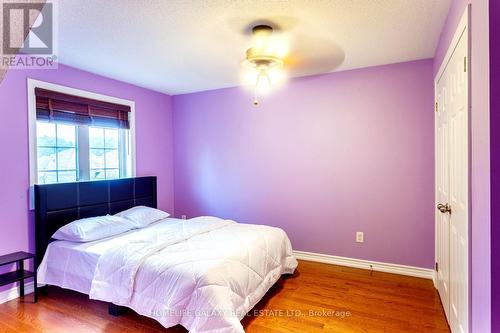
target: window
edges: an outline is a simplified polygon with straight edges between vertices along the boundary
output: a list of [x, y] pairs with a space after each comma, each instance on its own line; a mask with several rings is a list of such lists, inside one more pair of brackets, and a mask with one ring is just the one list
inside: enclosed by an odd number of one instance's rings
[[[46, 184], [90, 180], [113, 179], [134, 176], [133, 145], [133, 119], [130, 114], [134, 106], [133, 102], [90, 93], [33, 80], [29, 80], [29, 89], [31, 101], [29, 101], [30, 121], [30, 171], [32, 184]], [[117, 100], [125, 104], [116, 104]]]
[[[36, 126], [37, 140], [37, 184], [43, 184], [69, 182], [84, 180], [113, 179], [127, 177], [127, 144], [128, 130], [101, 127], [68, 125], [38, 120]], [[79, 147], [88, 147], [87, 151]]]
[[99, 179], [111, 179], [120, 177], [120, 167], [119, 134], [117, 129], [106, 128], [90, 127], [89, 132], [90, 162], [90, 180]]
[[48, 183], [67, 182], [75, 181], [78, 179], [77, 160], [77, 155], [76, 126], [51, 123], [37, 121], [37, 150], [38, 172], [38, 183], [44, 184]]

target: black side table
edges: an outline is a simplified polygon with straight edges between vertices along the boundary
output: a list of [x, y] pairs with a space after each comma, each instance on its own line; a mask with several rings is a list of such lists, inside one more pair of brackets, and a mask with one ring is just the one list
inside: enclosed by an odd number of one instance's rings
[[17, 265], [17, 270], [5, 273], [0, 275], [0, 286], [2, 286], [16, 282], [20, 281], [20, 296], [24, 298], [25, 279], [33, 277], [34, 279], [34, 302], [37, 303], [37, 284], [36, 269], [34, 272], [30, 271], [24, 269], [24, 260], [31, 259], [35, 258], [34, 254], [29, 253], [21, 251], [1, 256], [0, 257], [0, 266], [16, 263]]

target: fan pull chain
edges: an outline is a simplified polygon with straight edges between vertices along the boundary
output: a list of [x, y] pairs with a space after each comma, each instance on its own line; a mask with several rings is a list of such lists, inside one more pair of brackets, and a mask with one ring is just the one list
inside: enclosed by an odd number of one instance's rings
[[254, 99], [253, 103], [254, 107], [258, 107], [259, 105], [259, 101], [257, 95], [257, 85], [255, 85], [254, 90]]

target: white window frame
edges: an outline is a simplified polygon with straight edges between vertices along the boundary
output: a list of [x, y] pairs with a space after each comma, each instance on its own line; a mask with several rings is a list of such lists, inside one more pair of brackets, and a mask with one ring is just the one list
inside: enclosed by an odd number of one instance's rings
[[[36, 103], [35, 88], [40, 88], [81, 97], [128, 106], [130, 107], [129, 120], [130, 127], [129, 132], [129, 140], [130, 158], [126, 158], [127, 168], [127, 172], [131, 177], [135, 177], [136, 173], [135, 136], [135, 102], [130, 100], [123, 99], [106, 95], [94, 93], [83, 90], [68, 87], [43, 81], [27, 78], [28, 110], [29, 154], [30, 184], [30, 190], [36, 184], [38, 179], [37, 156], [36, 109]], [[29, 204], [33, 208], [33, 201]]]

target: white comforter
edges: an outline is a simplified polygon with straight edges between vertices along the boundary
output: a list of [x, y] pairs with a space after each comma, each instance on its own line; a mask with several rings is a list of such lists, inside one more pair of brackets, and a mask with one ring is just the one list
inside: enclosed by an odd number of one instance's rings
[[298, 261], [293, 257], [290, 241], [284, 231], [278, 228], [258, 225], [239, 224], [235, 222], [212, 217], [200, 217], [189, 220], [179, 220], [167, 223], [161, 222], [141, 232], [125, 238], [112, 249], [108, 250], [99, 258], [92, 283], [90, 294], [91, 298], [126, 306], [143, 315], [157, 319], [165, 328], [180, 324], [193, 332], [244, 332], [240, 321], [245, 315], [263, 296], [282, 274], [293, 273]]

